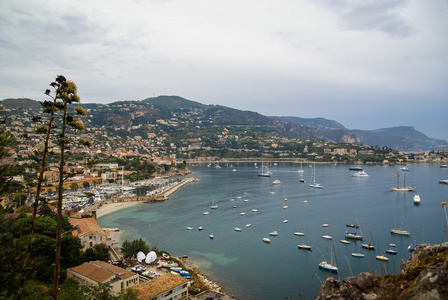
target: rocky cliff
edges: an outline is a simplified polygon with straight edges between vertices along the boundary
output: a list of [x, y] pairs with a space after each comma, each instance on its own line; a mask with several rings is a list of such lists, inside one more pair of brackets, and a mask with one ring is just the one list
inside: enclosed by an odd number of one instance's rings
[[399, 274], [379, 277], [370, 273], [362, 273], [354, 277], [346, 278], [341, 282], [329, 277], [324, 283], [317, 299], [390, 299], [448, 299], [448, 242], [438, 245], [422, 244], [413, 252], [403, 264], [402, 268]]

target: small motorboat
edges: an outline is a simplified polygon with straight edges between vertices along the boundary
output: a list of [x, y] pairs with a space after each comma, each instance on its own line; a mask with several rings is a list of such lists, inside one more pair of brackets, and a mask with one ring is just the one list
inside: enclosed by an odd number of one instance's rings
[[391, 254], [395, 254], [396, 256], [397, 252], [397, 251], [391, 249], [387, 249], [386, 252], [386, 253]]
[[132, 270], [130, 271], [137, 272], [141, 272], [146, 270], [146, 268], [142, 265], [136, 265], [130, 269]]
[[251, 227], [251, 224], [246, 224], [246, 227]]
[[283, 222], [284, 223], [288, 223], [288, 220], [285, 219]]
[[214, 235], [212, 234], [209, 235], [210, 239], [214, 239]]
[[419, 205], [421, 203], [421, 199], [419, 195], [414, 195], [413, 200], [413, 201], [415, 205]]
[[326, 227], [330, 226], [328, 225], [330, 224], [324, 224], [321, 226]]
[[258, 209], [253, 209], [250, 211], [254, 212], [258, 212]]
[[369, 250], [375, 250], [375, 246], [370, 244], [370, 243], [366, 244], [362, 244], [362, 247]]
[[396, 244], [392, 243], [388, 244], [390, 247], [396, 247]]
[[238, 232], [241, 232], [241, 229], [239, 227], [235, 227], [234, 230]]
[[345, 244], [349, 244], [351, 243], [347, 240], [343, 239], [339, 241], [342, 243]]
[[268, 234], [271, 236], [278, 236], [278, 232], [276, 231], [274, 231]]
[[247, 213], [244, 212], [241, 212], [240, 215], [243, 216]]
[[275, 179], [277, 180], [274, 180], [272, 184], [274, 185], [278, 185], [282, 183], [281, 182], [279, 179]]
[[346, 227], [357, 228], [359, 228], [359, 226], [354, 224], [346, 224]]
[[410, 235], [410, 232], [402, 229], [400, 228], [391, 228], [391, 234], [403, 235], [407, 235], [406, 236]]
[[187, 230], [193, 230], [193, 227], [186, 227]]
[[305, 251], [310, 251], [312, 250], [312, 246], [308, 245], [307, 245], [301, 244], [303, 245], [298, 245], [298, 249], [307, 250]]
[[376, 256], [376, 258], [377, 260], [386, 261], [386, 262], [389, 261], [389, 258], [381, 255], [380, 255]]
[[306, 235], [302, 232], [295, 232], [294, 235], [299, 236], [303, 236]]
[[198, 230], [201, 231], [203, 230], [203, 227], [201, 226], [199, 226]]
[[365, 256], [364, 254], [360, 253], [352, 253], [351, 255], [354, 257], [361, 258]]
[[271, 242], [269, 238], [262, 238], [262, 241], [266, 243], [270, 243]]
[[359, 171], [361, 172], [357, 172], [353, 174], [352, 173], [352, 177], [368, 177], [369, 175], [364, 171]]
[[332, 236], [328, 235], [323, 235], [322, 238], [327, 239], [332, 239]]

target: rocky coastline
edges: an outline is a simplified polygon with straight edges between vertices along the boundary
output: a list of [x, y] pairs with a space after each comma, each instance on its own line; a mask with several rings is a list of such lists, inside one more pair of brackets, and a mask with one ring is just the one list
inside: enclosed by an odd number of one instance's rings
[[317, 300], [352, 299], [363, 299], [367, 300], [374, 299], [448, 299], [448, 241], [438, 245], [424, 244], [420, 245], [408, 258], [403, 264], [400, 273], [396, 275], [388, 275], [383, 277], [379, 277], [373, 274], [365, 272], [353, 277], [346, 278], [341, 282], [332, 278], [328, 278], [323, 284]]

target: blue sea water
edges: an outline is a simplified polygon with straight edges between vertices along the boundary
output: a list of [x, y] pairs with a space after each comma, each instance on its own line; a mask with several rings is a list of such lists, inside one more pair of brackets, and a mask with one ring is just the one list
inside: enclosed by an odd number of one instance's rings
[[[378, 275], [399, 273], [401, 261], [409, 256], [407, 248], [410, 244], [431, 243], [437, 244], [447, 240], [445, 213], [440, 202], [448, 200], [448, 186], [437, 182], [441, 179], [448, 179], [448, 171], [434, 164], [416, 164], [408, 165], [406, 184], [418, 187], [415, 192], [392, 192], [384, 186], [396, 186], [396, 178], [392, 174], [398, 171], [398, 166], [362, 166], [369, 176], [365, 178], [352, 177], [347, 165], [316, 164], [316, 181], [324, 185], [323, 190], [309, 187], [313, 169], [304, 165], [303, 177], [308, 182], [300, 183], [299, 165], [284, 163], [271, 167], [272, 177], [259, 177], [253, 163], [240, 164], [227, 167], [191, 166], [192, 176], [200, 180], [184, 187], [171, 196], [167, 202], [140, 204], [98, 218], [101, 227], [119, 227], [122, 232], [122, 239], [132, 240], [141, 237], [151, 246], [157, 246], [175, 256], [188, 255], [190, 260], [205, 274], [224, 287], [226, 292], [240, 299], [309, 299], [316, 297], [322, 283], [329, 275], [339, 280], [363, 272], [373, 272]], [[360, 248], [362, 241], [352, 241], [347, 245], [338, 242], [344, 238], [345, 231], [353, 232], [352, 228], [346, 228], [347, 223], [358, 223], [366, 241], [376, 245], [375, 252]], [[318, 268], [318, 263], [324, 260], [330, 261], [332, 251], [335, 263], [339, 268], [339, 273], [332, 274]], [[410, 236], [391, 235], [390, 227], [402, 227], [411, 232]], [[396, 243], [397, 256], [385, 253], [389, 243]], [[298, 249], [297, 244], [308, 244], [313, 246], [313, 250], [308, 252]], [[387, 255], [390, 259], [388, 263], [375, 260], [375, 255]], [[415, 194], [419, 194], [422, 200], [421, 205], [415, 206], [412, 199]], [[352, 251], [366, 254], [364, 258], [351, 257]], [[321, 238], [325, 233], [334, 237], [331, 241]], [[220, 207], [214, 210], [210, 209], [213, 200]], [[306, 236], [294, 236], [295, 231], [303, 231]], [[264, 237], [270, 238], [271, 244], [262, 243]], [[280, 179], [281, 185], [272, 185], [274, 179]], [[268, 236], [271, 231], [278, 231], [279, 236]], [[242, 232], [235, 232], [234, 227], [240, 227]], [[285, 196], [288, 208], [283, 209]], [[195, 230], [185, 230], [189, 225]], [[199, 231], [198, 226], [203, 226], [204, 230]], [[208, 238], [212, 232], [215, 239]], [[323, 227], [324, 222], [330, 226]]]

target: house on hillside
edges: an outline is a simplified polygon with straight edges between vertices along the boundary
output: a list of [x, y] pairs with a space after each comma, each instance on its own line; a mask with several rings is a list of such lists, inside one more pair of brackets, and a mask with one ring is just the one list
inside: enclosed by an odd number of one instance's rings
[[82, 246], [83, 244], [83, 251], [94, 246], [98, 244], [103, 244], [107, 246], [112, 246], [111, 243], [113, 242], [112, 239], [107, 238], [106, 234], [99, 224], [95, 218], [80, 218], [82, 219], [74, 218], [69, 218], [69, 223], [76, 229], [72, 231], [72, 235], [78, 237], [81, 241]]
[[148, 300], [152, 299], [163, 300], [176, 299], [174, 300], [188, 299], [188, 292], [189, 280], [182, 277], [183, 276], [168, 273], [147, 282], [139, 284], [131, 289], [138, 291], [139, 296], [138, 297], [139, 300]]
[[132, 272], [102, 261], [90, 261], [74, 267], [67, 269], [67, 277], [72, 278], [80, 283], [80, 284], [93, 286], [101, 284], [106, 284], [110, 285], [114, 294], [116, 294], [128, 288], [136, 286], [140, 283], [138, 274]]

